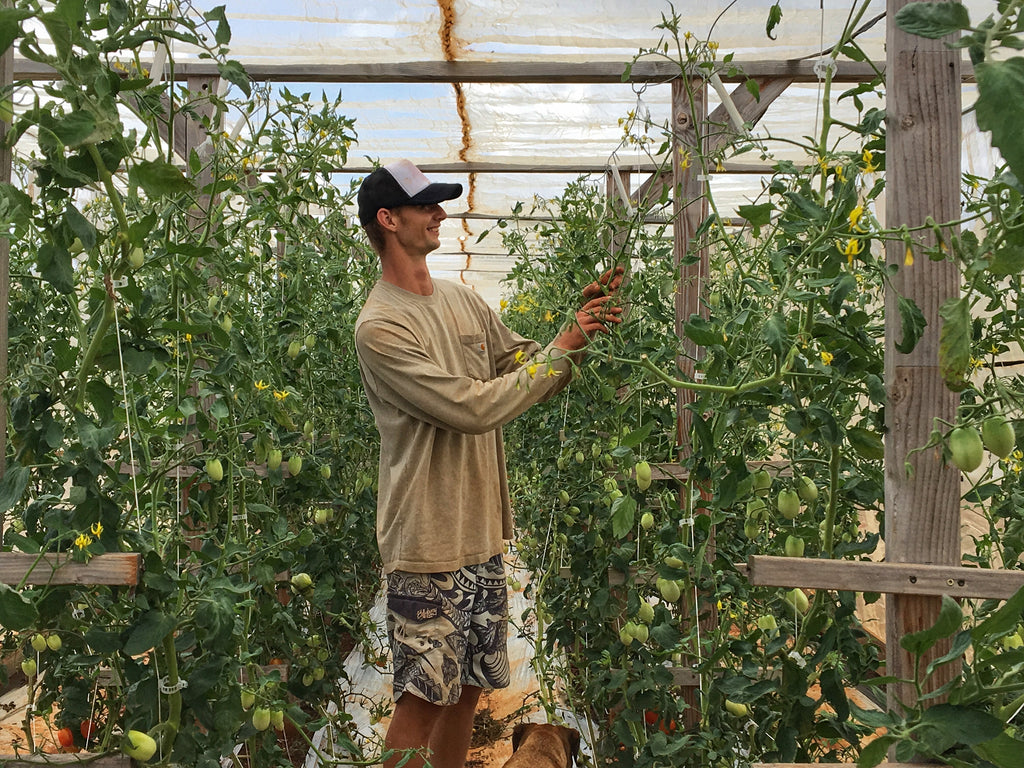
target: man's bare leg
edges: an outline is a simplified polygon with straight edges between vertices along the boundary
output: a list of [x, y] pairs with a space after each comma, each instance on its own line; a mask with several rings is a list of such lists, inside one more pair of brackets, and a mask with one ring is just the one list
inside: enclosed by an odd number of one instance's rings
[[407, 750], [429, 748], [430, 752], [425, 762], [422, 757], [410, 759], [402, 768], [420, 768], [428, 764], [433, 768], [464, 768], [472, 734], [473, 721], [481, 689], [473, 686], [463, 686], [461, 698], [455, 705], [441, 706], [430, 703], [410, 693], [399, 697], [385, 740], [385, 750], [395, 750], [395, 754], [384, 763], [384, 768], [394, 768], [404, 756]]

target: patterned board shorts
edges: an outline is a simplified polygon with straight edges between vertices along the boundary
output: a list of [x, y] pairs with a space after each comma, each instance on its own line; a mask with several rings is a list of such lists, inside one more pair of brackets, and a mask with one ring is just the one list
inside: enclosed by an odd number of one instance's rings
[[431, 573], [392, 572], [387, 575], [387, 624], [393, 659], [395, 701], [406, 690], [433, 704], [450, 705], [458, 702], [464, 684], [488, 689], [507, 687], [511, 681], [507, 649], [508, 599], [503, 560], [500, 554], [481, 564], [467, 566], [453, 572]]

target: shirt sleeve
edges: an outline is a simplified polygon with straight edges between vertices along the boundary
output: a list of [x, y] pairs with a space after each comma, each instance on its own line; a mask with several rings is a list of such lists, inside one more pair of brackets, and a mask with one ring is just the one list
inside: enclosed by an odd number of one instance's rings
[[493, 379], [485, 381], [447, 371], [430, 358], [409, 331], [397, 324], [379, 318], [360, 324], [356, 334], [356, 348], [367, 385], [372, 387], [380, 399], [416, 418], [447, 430], [472, 434], [482, 434], [499, 428], [534, 404], [548, 398], [565, 386], [572, 374], [572, 360], [567, 352], [551, 345], [542, 349], [534, 342], [524, 339], [498, 323], [491, 329], [498, 375]]

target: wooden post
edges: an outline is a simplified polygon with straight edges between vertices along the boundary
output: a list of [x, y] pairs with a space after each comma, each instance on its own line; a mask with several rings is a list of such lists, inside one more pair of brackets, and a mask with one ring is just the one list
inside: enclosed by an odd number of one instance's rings
[[[10, 241], [8, 237], [0, 237], [0, 382], [6, 382], [8, 374], [10, 272], [9, 258], [10, 252]], [[0, 182], [11, 183], [13, 153], [4, 143], [9, 125], [0, 119]], [[6, 466], [6, 442], [8, 415], [8, 406], [5, 395], [0, 391], [0, 480], [4, 477]], [[12, 45], [0, 57], [0, 89], [7, 90], [13, 86], [14, 50]], [[0, 514], [0, 539], [2, 539], [5, 524], [4, 515]], [[1, 0], [0, 7], [11, 7], [13, 0]], [[13, 93], [9, 94], [13, 100]]]
[[[703, 158], [704, 139], [708, 123], [706, 83], [677, 79], [672, 82], [673, 174], [674, 203], [673, 234], [673, 259], [680, 276], [675, 295], [675, 331], [680, 340], [682, 353], [676, 361], [683, 376], [693, 379], [700, 349], [684, 337], [683, 326], [692, 314], [707, 314], [706, 304], [702, 300], [709, 269], [708, 248], [699, 247], [695, 263], [684, 263], [692, 248], [695, 233], [708, 214]], [[695, 400], [691, 390], [677, 389], [676, 394], [677, 426], [677, 442], [681, 459], [693, 452], [690, 440], [693, 413], [686, 407]], [[711, 630], [717, 623], [717, 613], [712, 602], [703, 613], [699, 595], [687, 596], [688, 612], [702, 630]], [[685, 714], [685, 728], [690, 729], [698, 727], [700, 720], [700, 703], [697, 698], [697, 687], [682, 686], [682, 697], [689, 707]], [[685, 511], [692, 508], [692, 483], [688, 481], [680, 487], [680, 504]], [[713, 539], [705, 550], [708, 562], [715, 556]]]
[[[937, 419], [955, 423], [958, 397], [943, 384], [938, 365], [940, 319], [938, 309], [945, 300], [958, 295], [959, 278], [956, 266], [947, 261], [932, 262], [921, 250], [937, 241], [931, 230], [914, 237], [913, 266], [905, 265], [905, 245], [898, 239], [889, 239], [886, 248], [887, 265], [899, 268], [886, 289], [885, 380], [887, 386], [885, 453], [885, 526], [886, 560], [891, 563], [960, 565], [960, 473], [943, 462], [939, 450], [910, 455], [910, 473], [905, 468], [909, 452], [926, 444]], [[894, 16], [909, 0], [890, 0], [887, 9], [887, 143], [886, 150], [887, 194], [886, 225], [888, 229], [922, 226], [929, 217], [940, 224], [959, 218], [961, 87], [959, 51], [947, 48], [948, 39], [931, 41], [901, 31]], [[940, 597], [894, 594], [887, 597], [887, 675], [908, 679], [915, 675], [913, 658], [899, 647], [902, 636], [930, 627], [936, 621], [941, 603]], [[896, 301], [899, 294], [914, 301], [927, 319], [927, 329], [915, 349], [907, 356], [896, 351], [894, 345], [902, 336]], [[889, 707], [898, 711], [897, 700], [913, 705], [917, 698], [913, 685], [895, 683], [888, 688]], [[931, 691], [959, 674], [960, 664], [951, 663], [939, 668], [925, 692]], [[921, 668], [948, 650], [948, 644], [939, 644], [929, 653]]]

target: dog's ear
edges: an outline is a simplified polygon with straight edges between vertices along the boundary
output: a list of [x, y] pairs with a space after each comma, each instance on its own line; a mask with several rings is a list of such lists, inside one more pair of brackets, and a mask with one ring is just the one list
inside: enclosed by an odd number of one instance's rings
[[568, 737], [571, 756], [570, 765], [578, 761], [579, 750], [581, 741], [579, 732], [575, 729], [569, 729]]
[[520, 743], [529, 730], [533, 727], [532, 723], [521, 722], [514, 727], [512, 735], [512, 751], [514, 752], [518, 750]]

